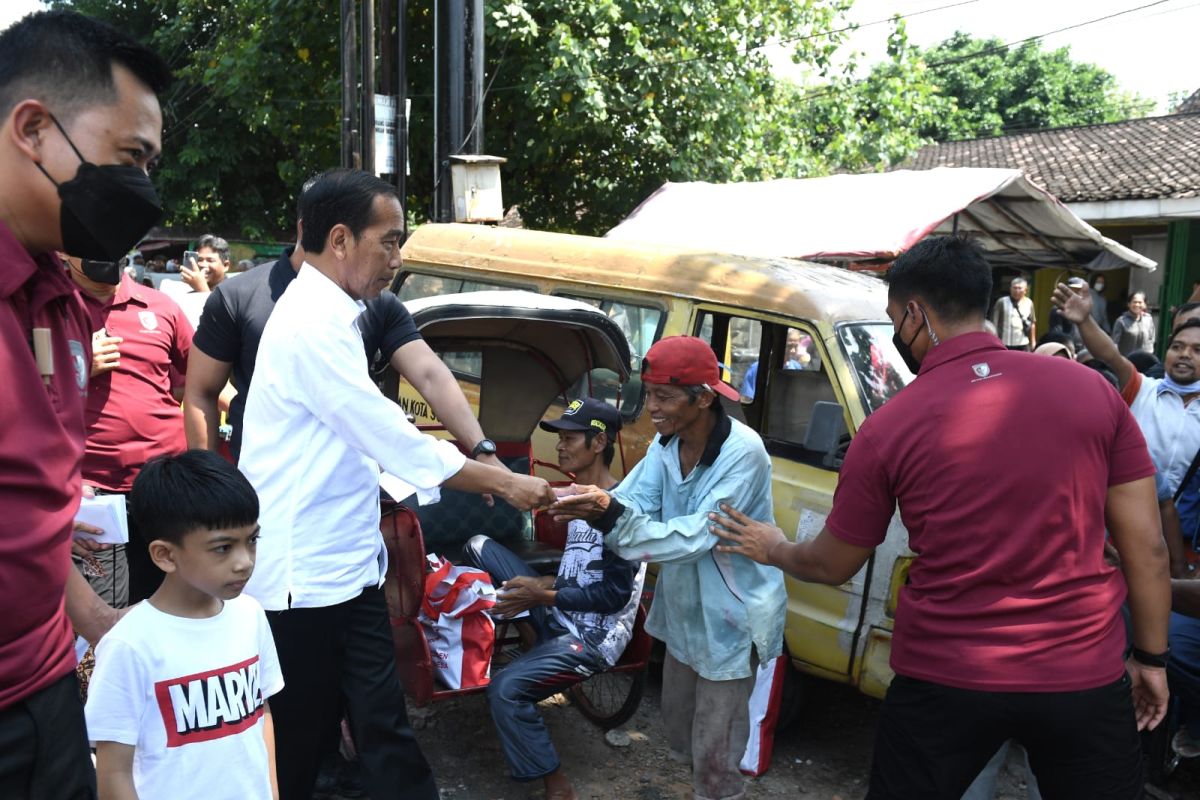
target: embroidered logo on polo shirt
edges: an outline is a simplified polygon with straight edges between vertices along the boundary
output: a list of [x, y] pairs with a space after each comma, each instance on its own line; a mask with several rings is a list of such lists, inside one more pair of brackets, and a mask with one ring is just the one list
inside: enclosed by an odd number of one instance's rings
[[972, 370], [975, 376], [971, 383], [977, 383], [986, 380], [998, 378], [1004, 373], [993, 373], [990, 366], [987, 362], [981, 362], [976, 364], [972, 365]]
[[150, 331], [156, 330], [158, 327], [157, 317], [153, 311], [139, 311], [138, 317], [144, 329]]
[[87, 364], [84, 354], [82, 343], [78, 340], [70, 339], [68, 343], [77, 386], [81, 392], [86, 389], [88, 374]]
[[253, 726], [263, 714], [263, 700], [260, 683], [259, 660], [257, 656], [242, 662], [201, 673], [155, 682], [155, 695], [166, 733], [168, 748], [234, 735]]

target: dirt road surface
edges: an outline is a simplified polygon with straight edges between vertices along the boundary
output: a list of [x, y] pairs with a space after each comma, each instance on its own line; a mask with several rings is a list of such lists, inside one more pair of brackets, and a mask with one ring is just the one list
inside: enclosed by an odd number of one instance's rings
[[[747, 800], [794, 798], [798, 800], [861, 800], [865, 794], [878, 703], [845, 687], [818, 681], [814, 695], [797, 721], [777, 735], [771, 769], [764, 776], [747, 781]], [[570, 775], [581, 800], [692, 800], [689, 770], [668, 759], [659, 713], [659, 684], [651, 678], [637, 715], [619, 730], [628, 734], [628, 744], [619, 748], [608, 743], [603, 732], [587, 721], [559, 694], [540, 705], [566, 771]], [[509, 778], [483, 694], [412, 710], [417, 734], [437, 776], [443, 800], [542, 800], [542, 782], [518, 783]], [[1196, 800], [1200, 794], [1200, 758], [1182, 765], [1162, 790], [1150, 789], [1151, 800]], [[1002, 770], [995, 800], [1026, 800], [1023, 771], [1014, 758]]]

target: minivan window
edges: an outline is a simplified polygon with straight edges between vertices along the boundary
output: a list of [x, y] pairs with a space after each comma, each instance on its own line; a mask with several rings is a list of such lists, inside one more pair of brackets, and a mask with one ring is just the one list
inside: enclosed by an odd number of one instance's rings
[[629, 380], [620, 386], [617, 374], [602, 368], [594, 369], [569, 391], [569, 400], [588, 395], [599, 399], [617, 406], [617, 391], [620, 387], [620, 409], [623, 417], [628, 420], [635, 419], [641, 410], [643, 390], [640, 378], [641, 361], [645, 354], [661, 334], [664, 312], [659, 308], [634, 304], [623, 301], [568, 294], [558, 294], [565, 298], [586, 303], [602, 311], [621, 328], [629, 342], [632, 363]]
[[865, 413], [869, 414], [876, 410], [914, 379], [913, 374], [908, 370], [892, 342], [893, 329], [890, 324], [877, 322], [845, 324], [837, 327], [837, 337], [855, 376], [863, 402]]
[[421, 298], [468, 292], [499, 290], [509, 290], [521, 287], [435, 275], [409, 272], [404, 274], [397, 295], [402, 302]]

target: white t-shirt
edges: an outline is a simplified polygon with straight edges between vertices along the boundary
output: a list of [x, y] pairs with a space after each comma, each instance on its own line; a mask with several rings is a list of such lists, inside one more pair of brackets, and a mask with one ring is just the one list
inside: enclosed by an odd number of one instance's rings
[[90, 741], [110, 741], [134, 746], [133, 780], [140, 798], [192, 798], [242, 800], [270, 797], [269, 765], [263, 734], [263, 701], [284, 687], [272, 634], [260, 604], [246, 594], [226, 602], [218, 615], [204, 619], [181, 618], [156, 609], [147, 600], [134, 607], [99, 643], [85, 712]]

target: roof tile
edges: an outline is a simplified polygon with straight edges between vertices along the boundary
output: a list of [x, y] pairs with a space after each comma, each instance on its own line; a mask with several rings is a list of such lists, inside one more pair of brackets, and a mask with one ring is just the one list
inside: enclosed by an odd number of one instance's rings
[[1020, 168], [1037, 184], [1065, 202], [1077, 202], [1151, 198], [1187, 198], [1200, 194], [1200, 113], [1184, 113], [1169, 116], [1011, 134], [1007, 136], [936, 144], [923, 147], [910, 161], [896, 168], [923, 170], [942, 166]]

